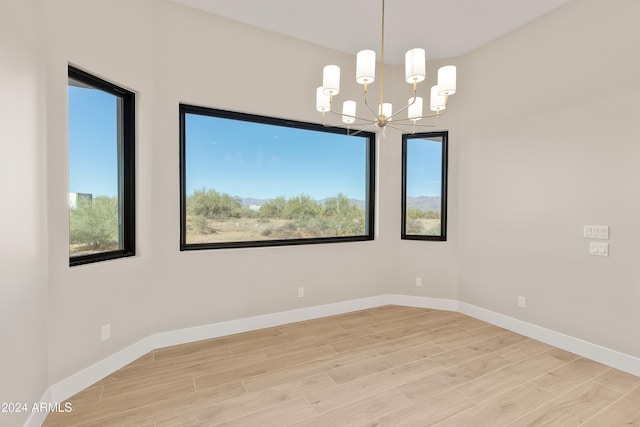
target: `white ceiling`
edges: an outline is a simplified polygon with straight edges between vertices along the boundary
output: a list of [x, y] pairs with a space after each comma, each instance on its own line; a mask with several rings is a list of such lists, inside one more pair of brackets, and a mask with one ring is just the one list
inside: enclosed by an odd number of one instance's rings
[[[392, 64], [404, 63], [404, 52], [410, 48], [425, 47], [429, 59], [455, 57], [466, 53], [569, 1], [562, 0], [387, 0], [385, 6], [385, 62]], [[173, 0], [183, 4], [234, 20], [349, 53], [354, 53], [363, 49], [374, 49], [380, 56], [382, 0]]]

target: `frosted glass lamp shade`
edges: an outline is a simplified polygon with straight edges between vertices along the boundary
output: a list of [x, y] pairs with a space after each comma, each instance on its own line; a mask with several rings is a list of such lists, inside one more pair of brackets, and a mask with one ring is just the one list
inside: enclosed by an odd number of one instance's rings
[[392, 112], [392, 104], [390, 103], [383, 103], [379, 108], [379, 114], [384, 116], [389, 120], [391, 120]]
[[425, 50], [421, 48], [415, 48], [406, 52], [405, 57], [405, 75], [407, 83], [418, 83], [424, 81], [426, 74], [426, 59]]
[[416, 97], [414, 102], [414, 98], [410, 98], [408, 102], [409, 107], [408, 108], [408, 118], [412, 120], [420, 120], [422, 115], [423, 107], [423, 97]]
[[456, 93], [456, 67], [452, 65], [441, 67], [438, 71], [438, 79], [439, 95], [452, 95]]
[[339, 93], [340, 83], [340, 68], [336, 65], [326, 65], [323, 70], [323, 90], [324, 94], [329, 95], [336, 95]]
[[352, 100], [347, 100], [343, 102], [343, 110], [342, 121], [347, 124], [351, 124], [355, 122], [356, 108], [356, 102]]
[[376, 55], [375, 51], [371, 50], [362, 50], [357, 53], [356, 74], [356, 79], [357, 83], [362, 84], [369, 84], [375, 81], [375, 77]]
[[326, 112], [330, 111], [330, 99], [329, 95], [324, 94], [323, 88], [322, 86], [317, 88], [316, 97], [316, 107], [317, 111], [322, 112]]
[[431, 89], [431, 94], [430, 107], [431, 111], [436, 111], [434, 112], [442, 111], [446, 109], [445, 96], [439, 94], [440, 89], [438, 85], [434, 85]]

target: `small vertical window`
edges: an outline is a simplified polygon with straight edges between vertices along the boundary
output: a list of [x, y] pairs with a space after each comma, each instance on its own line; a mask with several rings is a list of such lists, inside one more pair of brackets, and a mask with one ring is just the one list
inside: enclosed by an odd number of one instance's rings
[[134, 93], [70, 66], [68, 72], [68, 141], [69, 163], [69, 252], [70, 266], [135, 255], [135, 201], [134, 197], [135, 185], [134, 157], [135, 149], [135, 97]]
[[416, 240], [435, 240], [446, 241], [447, 195], [447, 149], [448, 131], [403, 135], [402, 150], [402, 217], [401, 238]]

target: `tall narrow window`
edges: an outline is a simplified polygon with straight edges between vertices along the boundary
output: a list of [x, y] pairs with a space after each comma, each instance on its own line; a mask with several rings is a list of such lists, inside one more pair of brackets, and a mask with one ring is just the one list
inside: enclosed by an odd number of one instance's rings
[[368, 132], [348, 136], [346, 129], [327, 127], [321, 125], [180, 104], [181, 150], [181, 250], [347, 242], [373, 239], [374, 181], [374, 166], [375, 134]]
[[402, 150], [402, 218], [401, 239], [446, 241], [447, 195], [447, 153], [448, 131], [403, 135]]
[[69, 246], [70, 266], [135, 255], [135, 201], [134, 197], [135, 185], [134, 159], [135, 147], [135, 97], [134, 93], [73, 67], [68, 67], [68, 138], [69, 160]]

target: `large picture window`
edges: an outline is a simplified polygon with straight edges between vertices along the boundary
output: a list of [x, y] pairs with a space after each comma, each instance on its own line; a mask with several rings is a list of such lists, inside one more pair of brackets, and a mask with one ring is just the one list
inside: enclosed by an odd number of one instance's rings
[[69, 165], [69, 244], [70, 266], [135, 255], [135, 203], [134, 199], [135, 183], [134, 161], [135, 149], [135, 97], [134, 93], [73, 67], [68, 67], [68, 143]]
[[446, 241], [447, 200], [447, 155], [448, 131], [403, 135], [402, 146], [402, 216], [401, 239], [432, 240]]
[[181, 219], [181, 250], [361, 241], [373, 239], [375, 135], [366, 131], [350, 137], [345, 129], [186, 105], [180, 105]]

